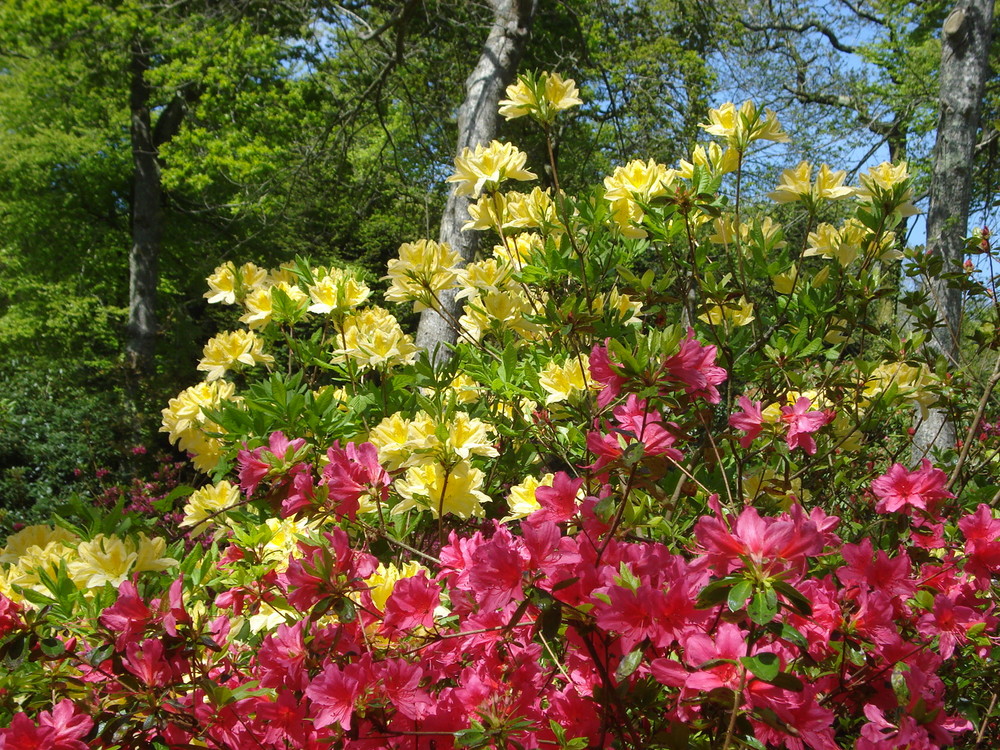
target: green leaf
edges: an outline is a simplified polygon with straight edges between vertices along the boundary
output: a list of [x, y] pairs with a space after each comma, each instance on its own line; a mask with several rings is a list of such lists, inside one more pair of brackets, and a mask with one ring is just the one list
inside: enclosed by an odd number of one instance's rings
[[753, 656], [741, 657], [740, 662], [756, 677], [765, 682], [771, 683], [777, 676], [780, 672], [780, 659], [776, 654], [768, 652], [763, 652]]
[[749, 616], [753, 622], [760, 625], [764, 625], [772, 621], [778, 613], [778, 605], [777, 594], [773, 588], [768, 587], [758, 591], [754, 595], [747, 610]]
[[736, 583], [729, 592], [727, 603], [730, 611], [735, 612], [742, 610], [751, 594], [752, 590], [752, 584], [749, 580], [743, 579]]
[[644, 648], [637, 648], [624, 657], [616, 669], [615, 676], [618, 681], [622, 681], [635, 672], [642, 660], [644, 653]]
[[812, 612], [811, 604], [807, 597], [798, 591], [785, 581], [777, 580], [772, 581], [773, 588], [787, 599], [790, 606], [799, 614], [805, 616], [810, 616]]

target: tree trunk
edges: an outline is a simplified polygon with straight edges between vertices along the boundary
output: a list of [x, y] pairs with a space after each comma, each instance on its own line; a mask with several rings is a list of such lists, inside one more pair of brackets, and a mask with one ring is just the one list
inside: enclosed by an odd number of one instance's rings
[[149, 55], [137, 41], [132, 48], [130, 93], [131, 141], [133, 160], [133, 176], [131, 224], [131, 247], [129, 255], [129, 318], [127, 326], [125, 348], [127, 365], [137, 376], [151, 373], [154, 357], [157, 326], [156, 305], [158, 278], [158, 264], [163, 227], [161, 176], [157, 150], [178, 132], [185, 110], [185, 101], [180, 95], [176, 96], [158, 117], [155, 129], [152, 125], [150, 107], [151, 89], [144, 76], [149, 66]]
[[[513, 82], [528, 38], [537, 0], [492, 0], [494, 15], [493, 23], [478, 62], [466, 81], [466, 96], [458, 111], [458, 138], [456, 156], [464, 149], [487, 144], [496, 136], [498, 121], [498, 104], [507, 86]], [[461, 228], [468, 220], [469, 197], [456, 195], [453, 188], [449, 195], [441, 222], [439, 242], [446, 243], [459, 253], [464, 262], [471, 261], [478, 245], [480, 232], [472, 231], [463, 232]], [[428, 308], [421, 315], [416, 337], [417, 345], [431, 352], [434, 361], [442, 361], [450, 355], [447, 345], [456, 342], [457, 334], [440, 314]], [[459, 311], [452, 291], [441, 294], [441, 303], [451, 316], [458, 317]]]
[[126, 357], [129, 368], [137, 373], [145, 374], [151, 371], [155, 349], [155, 337], [157, 328], [156, 307], [156, 295], [158, 278], [158, 259], [162, 234], [160, 171], [154, 142], [150, 111], [150, 89], [144, 75], [148, 67], [148, 55], [137, 42], [132, 49], [130, 101], [133, 178], [131, 227], [132, 241], [129, 257], [129, 319], [126, 334]]
[[[993, 0], [960, 0], [945, 21], [942, 31], [942, 59], [940, 72], [939, 117], [933, 162], [929, 212], [927, 218], [927, 251], [942, 255], [945, 271], [951, 271], [963, 261], [971, 195], [973, 159], [988, 63], [993, 17]], [[936, 353], [945, 357], [951, 365], [957, 365], [962, 319], [962, 296], [960, 290], [952, 289], [942, 279], [933, 279], [927, 286], [930, 301], [942, 323], [933, 333], [931, 344]], [[931, 409], [930, 416], [919, 425], [914, 440], [915, 456], [925, 456], [932, 448], [953, 448], [956, 442], [955, 427], [942, 409]]]

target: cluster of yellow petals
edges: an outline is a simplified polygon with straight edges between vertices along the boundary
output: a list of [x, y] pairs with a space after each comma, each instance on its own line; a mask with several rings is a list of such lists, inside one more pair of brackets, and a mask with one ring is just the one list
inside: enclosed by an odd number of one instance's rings
[[529, 193], [510, 191], [504, 194], [498, 193], [483, 194], [475, 203], [471, 203], [468, 208], [470, 220], [463, 226], [463, 230], [492, 230], [506, 233], [513, 230], [530, 229], [545, 229], [556, 232], [560, 227], [555, 204], [549, 191], [536, 187]]
[[211, 524], [217, 524], [223, 519], [225, 510], [236, 506], [241, 500], [239, 487], [233, 485], [225, 479], [213, 485], [207, 485], [196, 491], [190, 495], [184, 508], [184, 518], [179, 526], [186, 527], [194, 527], [190, 533], [195, 536], [205, 532]]
[[865, 380], [862, 386], [862, 406], [877, 399], [891, 387], [896, 386], [897, 396], [914, 403], [919, 407], [923, 418], [927, 418], [927, 409], [937, 401], [937, 395], [928, 389], [937, 382], [932, 373], [923, 365], [911, 365], [905, 362], [884, 362], [877, 366]]
[[434, 300], [437, 294], [454, 286], [457, 282], [461, 261], [457, 252], [452, 250], [448, 244], [423, 239], [413, 243], [404, 243], [399, 247], [398, 258], [388, 261], [387, 275], [382, 279], [392, 281], [384, 299], [391, 302], [413, 302], [416, 312], [434, 306]]
[[645, 214], [639, 203], [648, 203], [655, 198], [666, 196], [678, 172], [650, 159], [646, 161], [636, 160], [616, 169], [612, 175], [604, 179], [605, 198], [610, 204], [613, 219], [625, 238], [646, 238], [647, 232], [640, 226]]
[[395, 316], [383, 308], [376, 306], [369, 306], [344, 318], [339, 340], [341, 346], [333, 352], [332, 362], [345, 362], [349, 359], [362, 369], [376, 369], [385, 371], [395, 366], [409, 364], [415, 361], [418, 351], [411, 337], [403, 332]]
[[870, 169], [860, 177], [861, 186], [856, 191], [860, 200], [871, 202], [891, 202], [894, 210], [903, 218], [921, 213], [912, 202], [913, 196], [907, 162], [903, 161], [896, 164], [884, 162]]
[[571, 402], [589, 389], [599, 389], [599, 385], [592, 380], [589, 375], [589, 358], [586, 354], [568, 359], [563, 363], [552, 360], [539, 372], [539, 384], [547, 394], [545, 405], [566, 402]]
[[455, 173], [446, 179], [456, 184], [455, 193], [460, 196], [469, 195], [476, 199], [482, 192], [495, 192], [501, 183], [509, 179], [526, 181], [536, 179], [536, 175], [525, 168], [527, 155], [509, 143], [504, 143], [494, 140], [487, 146], [478, 145], [473, 149], [466, 147], [455, 160]]
[[250, 291], [263, 284], [267, 276], [267, 271], [250, 262], [238, 267], [233, 262], [227, 262], [217, 267], [207, 279], [209, 290], [204, 296], [210, 304], [234, 304], [241, 299]]
[[542, 72], [539, 76], [527, 75], [520, 76], [517, 82], [507, 87], [506, 92], [507, 98], [499, 102], [499, 114], [510, 120], [529, 115], [546, 124], [551, 123], [559, 112], [583, 104], [573, 79], [564, 79], [557, 73]]
[[853, 188], [844, 186], [847, 171], [841, 170], [834, 171], [826, 164], [820, 165], [814, 181], [812, 177], [812, 166], [806, 161], [802, 161], [797, 167], [783, 171], [779, 185], [768, 197], [779, 203], [802, 201], [814, 206], [821, 200], [837, 200], [851, 196], [855, 192]]
[[205, 410], [215, 410], [225, 401], [235, 400], [235, 386], [232, 382], [216, 381], [199, 383], [186, 389], [168, 402], [168, 407], [162, 410], [162, 423], [160, 431], [168, 433], [170, 442], [177, 445], [179, 449], [194, 456], [194, 466], [201, 471], [211, 471], [217, 464], [222, 452], [222, 444], [218, 439], [207, 434], [224, 432], [220, 427], [205, 416]]
[[711, 325], [716, 326], [727, 324], [737, 327], [748, 325], [755, 319], [754, 312], [754, 305], [745, 298], [741, 296], [738, 301], [712, 305], [708, 306], [704, 313], [698, 316], [700, 320]]
[[864, 250], [868, 254], [873, 255], [882, 261], [895, 260], [903, 256], [897, 247], [895, 232], [887, 232], [881, 235], [876, 246], [872, 231], [856, 219], [850, 218], [844, 222], [839, 229], [828, 223], [820, 223], [814, 231], [809, 233], [803, 257], [820, 256], [830, 259], [835, 259], [844, 267], [850, 265]]
[[733, 102], [727, 102], [718, 108], [709, 110], [709, 122], [699, 124], [707, 133], [726, 140], [730, 147], [740, 152], [745, 152], [750, 143], [759, 140], [778, 142], [787, 142], [791, 140], [778, 123], [775, 113], [769, 109], [759, 110], [753, 102], [748, 100], [737, 108]]
[[235, 369], [242, 365], [249, 367], [259, 363], [270, 364], [274, 361], [273, 356], [263, 351], [263, 340], [251, 331], [238, 330], [218, 334], [207, 342], [203, 351], [203, 357], [197, 366], [197, 370], [206, 372], [206, 381], [210, 382], [222, 378], [227, 371]]
[[44, 578], [57, 579], [63, 566], [69, 577], [79, 589], [101, 588], [107, 583], [116, 587], [134, 574], [146, 571], [162, 571], [178, 564], [177, 560], [165, 556], [166, 540], [161, 537], [148, 538], [144, 533], [134, 539], [100, 534], [87, 541], [64, 529], [42, 525], [31, 525], [11, 535], [0, 552], [0, 593], [19, 603], [32, 606], [15, 588], [29, 589], [48, 595], [52, 594], [45, 582]]
[[350, 273], [335, 268], [333, 269], [323, 269], [323, 274], [316, 274], [315, 283], [309, 286], [307, 290], [312, 304], [308, 307], [309, 312], [337, 316], [345, 314], [357, 308], [369, 298], [371, 291], [369, 287]]

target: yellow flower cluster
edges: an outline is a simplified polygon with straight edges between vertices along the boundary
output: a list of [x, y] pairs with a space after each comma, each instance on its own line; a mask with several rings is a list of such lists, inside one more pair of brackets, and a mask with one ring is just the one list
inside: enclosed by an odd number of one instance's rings
[[224, 511], [238, 504], [241, 498], [239, 487], [233, 485], [225, 479], [213, 485], [208, 485], [196, 491], [190, 495], [184, 509], [184, 519], [179, 526], [186, 527], [193, 526], [191, 533], [195, 536], [202, 534], [208, 529], [210, 524], [218, 524], [224, 517]]
[[461, 260], [457, 252], [452, 250], [449, 245], [425, 239], [412, 243], [405, 243], [400, 246], [397, 258], [389, 261], [387, 268], [388, 274], [382, 279], [392, 281], [384, 296], [387, 301], [399, 303], [413, 301], [416, 312], [435, 306], [435, 298], [438, 293], [451, 288], [457, 283]]
[[263, 341], [251, 331], [238, 331], [224, 332], [210, 339], [204, 348], [202, 359], [196, 369], [207, 372], [206, 381], [210, 382], [220, 379], [227, 371], [237, 369], [240, 365], [252, 366], [258, 363], [271, 364], [275, 358], [263, 351]]
[[894, 232], [883, 233], [876, 247], [872, 231], [856, 219], [852, 218], [845, 221], [839, 230], [828, 223], [820, 223], [814, 231], [809, 233], [803, 257], [820, 256], [830, 259], [835, 259], [844, 267], [850, 265], [867, 245], [872, 245], [865, 251], [884, 262], [897, 259], [903, 256], [896, 246], [896, 236]]
[[580, 355], [561, 364], [553, 360], [548, 363], [539, 373], [539, 383], [548, 395], [545, 401], [546, 405], [572, 401], [589, 389], [599, 389], [600, 386], [589, 377], [589, 357], [585, 355]]
[[267, 272], [252, 263], [246, 263], [238, 268], [231, 262], [227, 262], [216, 268], [207, 280], [210, 290], [203, 295], [211, 305], [218, 303], [231, 305], [242, 299], [247, 293], [263, 283], [267, 276]]
[[416, 358], [418, 351], [411, 337], [403, 332], [396, 318], [386, 310], [377, 306], [371, 306], [347, 316], [344, 320], [340, 338], [341, 347], [332, 353], [332, 362], [345, 362], [349, 359], [356, 363], [360, 369], [375, 369], [386, 371], [395, 366], [412, 363]]
[[178, 564], [177, 560], [165, 556], [166, 540], [160, 537], [149, 538], [141, 533], [137, 540], [99, 534], [89, 541], [82, 541], [74, 534], [64, 529], [41, 525], [32, 525], [25, 528], [9, 537], [0, 552], [0, 593], [19, 603], [32, 606], [16, 589], [20, 588], [51, 594], [42, 577], [57, 579], [61, 568], [65, 568], [70, 579], [81, 589], [100, 588], [107, 583], [116, 586], [133, 574], [146, 571], [161, 571]]
[[684, 179], [691, 179], [696, 165], [708, 170], [714, 177], [735, 171], [739, 166], [739, 153], [733, 148], [723, 149], [715, 142], [709, 144], [707, 151], [704, 146], [699, 144], [693, 149], [691, 161], [679, 160], [678, 176]]
[[853, 195], [855, 190], [843, 184], [846, 178], [846, 170], [833, 171], [827, 164], [822, 164], [819, 168], [815, 181], [812, 180], [812, 166], [803, 160], [796, 168], [784, 170], [781, 176], [781, 181], [775, 190], [768, 194], [770, 198], [779, 203], [803, 201], [808, 205], [814, 207], [822, 200], [837, 200]]
[[730, 147], [741, 153], [745, 152], [750, 143], [757, 140], [765, 140], [777, 142], [786, 142], [790, 140], [777, 121], [775, 113], [769, 109], [759, 110], [753, 102], [748, 100], [737, 109], [734, 103], [728, 102], [717, 108], [709, 111], [709, 122], [699, 125], [709, 134], [726, 140]]
[[543, 124], [551, 124], [559, 112], [583, 104], [573, 79], [563, 79], [559, 74], [544, 72], [537, 76], [529, 74], [520, 76], [517, 82], [507, 87], [506, 92], [507, 99], [499, 101], [499, 114], [510, 120], [528, 115], [532, 116]]
[[861, 395], [863, 405], [867, 405], [880, 397], [894, 385], [897, 390], [897, 396], [914, 403], [919, 407], [923, 418], [927, 418], [927, 409], [937, 401], [937, 395], [927, 389], [938, 381], [924, 365], [911, 365], [904, 362], [884, 362], [876, 367], [863, 383]]
[[309, 296], [313, 304], [309, 306], [308, 312], [341, 316], [357, 308], [369, 298], [371, 291], [367, 285], [348, 272], [336, 268], [332, 269], [314, 269], [316, 283], [308, 287]]
[[177, 445], [179, 449], [192, 455], [195, 467], [200, 471], [209, 472], [218, 464], [223, 448], [219, 439], [206, 434], [223, 432], [221, 427], [207, 418], [204, 411], [217, 409], [225, 401], [234, 400], [235, 384], [217, 380], [197, 384], [186, 389], [168, 402], [168, 407], [162, 410], [162, 425], [159, 431], [168, 433], [170, 442]]
[[545, 229], [556, 231], [560, 228], [555, 204], [549, 191], [536, 187], [529, 194], [517, 192], [483, 194], [477, 202], [469, 204], [468, 211], [471, 220], [463, 226], [463, 230], [482, 230], [491, 229], [498, 232], [522, 229]]
[[519, 180], [536, 180], [536, 175], [525, 168], [527, 156], [512, 144], [499, 142], [494, 140], [487, 146], [477, 145], [474, 150], [466, 147], [455, 160], [455, 173], [446, 180], [456, 184], [455, 192], [458, 196], [469, 195], [476, 199], [482, 192], [495, 192], [503, 181], [510, 179]]
[[897, 211], [903, 218], [921, 213], [912, 202], [913, 195], [907, 163], [903, 161], [896, 164], [884, 162], [870, 169], [860, 177], [861, 186], [857, 191], [858, 198], [871, 203], [882, 202], [891, 203], [891, 209]]
[[647, 232], [640, 227], [645, 214], [639, 203], [648, 203], [655, 198], [665, 196], [677, 175], [676, 170], [670, 169], [650, 159], [646, 162], [636, 160], [616, 169], [612, 175], [604, 179], [605, 198], [610, 204], [613, 219], [626, 238], [646, 238]]
[[402, 500], [390, 511], [395, 515], [414, 508], [427, 509], [436, 514], [451, 513], [464, 518], [483, 515], [482, 503], [491, 499], [481, 491], [484, 474], [470, 464], [473, 456], [497, 457], [492, 428], [487, 424], [459, 411], [448, 421], [438, 422], [424, 412], [419, 412], [412, 420], [397, 413], [386, 418], [370, 432], [368, 438], [378, 449], [380, 462], [391, 472], [406, 468], [405, 476], [396, 480], [395, 489]]
[[755, 318], [753, 313], [754, 305], [741, 295], [738, 301], [725, 303], [721, 305], [711, 305], [699, 316], [699, 320], [714, 326], [718, 326], [728, 323], [736, 327], [740, 327], [750, 324]]
[[428, 568], [412, 560], [399, 567], [392, 563], [386, 564], [380, 562], [374, 573], [365, 580], [373, 603], [379, 611], [384, 611], [387, 600], [398, 582], [406, 578], [417, 576], [422, 571], [429, 573]]

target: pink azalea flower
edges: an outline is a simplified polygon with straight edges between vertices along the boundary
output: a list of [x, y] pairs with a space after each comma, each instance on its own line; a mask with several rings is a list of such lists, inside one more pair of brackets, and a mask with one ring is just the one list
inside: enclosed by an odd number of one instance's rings
[[137, 636], [141, 634], [152, 618], [152, 614], [149, 608], [139, 595], [136, 587], [133, 582], [126, 580], [119, 585], [118, 592], [118, 597], [114, 605], [105, 609], [99, 618], [100, 623], [105, 627], [118, 634], [116, 641], [116, 650], [120, 651], [124, 649], [126, 644], [135, 641]]
[[800, 397], [793, 406], [785, 406], [781, 408], [781, 419], [788, 427], [786, 442], [790, 450], [800, 446], [810, 456], [816, 452], [817, 447], [812, 434], [834, 419], [833, 411], [810, 411], [811, 401], [805, 397]]
[[694, 330], [689, 327], [687, 338], [681, 341], [679, 351], [664, 362], [664, 366], [671, 379], [683, 384], [687, 394], [696, 397], [704, 397], [709, 403], [716, 404], [720, 402], [720, 395], [716, 387], [727, 379], [727, 373], [725, 369], [714, 364], [717, 350], [714, 345], [704, 346], [694, 338]]
[[434, 611], [440, 603], [440, 589], [436, 583], [427, 579], [426, 572], [422, 570], [417, 576], [403, 578], [396, 583], [386, 602], [384, 619], [382, 628], [383, 632], [390, 633], [421, 627], [432, 627], [434, 623]]
[[311, 683], [306, 689], [306, 695], [311, 701], [319, 706], [314, 718], [314, 726], [321, 728], [335, 723], [345, 730], [350, 730], [355, 701], [361, 692], [362, 688], [357, 671], [349, 667], [344, 670], [330, 663]]
[[917, 631], [928, 637], [939, 636], [939, 653], [945, 659], [951, 658], [957, 645], [964, 644], [967, 640], [967, 632], [974, 625], [983, 621], [981, 616], [969, 607], [957, 605], [951, 597], [939, 593], [935, 598], [933, 611], [921, 616], [917, 624]]
[[158, 638], [149, 638], [140, 643], [132, 642], [127, 645], [122, 665], [149, 687], [164, 687], [172, 681], [172, 670], [170, 664], [164, 657], [164, 642]]
[[617, 372], [610, 358], [607, 346], [594, 345], [589, 357], [590, 375], [593, 381], [603, 386], [597, 397], [597, 405], [602, 409], [612, 402], [620, 393], [623, 385], [627, 382], [627, 378]]
[[534, 522], [551, 521], [558, 523], [571, 519], [577, 513], [577, 495], [584, 482], [582, 478], [571, 478], [566, 472], [560, 471], [554, 475], [552, 486], [539, 486], [535, 491], [535, 497], [541, 507], [540, 511], [536, 511], [530, 516]]
[[910, 472], [898, 463], [893, 465], [888, 472], [873, 481], [872, 490], [879, 500], [874, 510], [880, 513], [903, 512], [911, 509], [933, 512], [939, 500], [955, 497], [946, 489], [947, 475], [941, 470], [933, 467], [929, 459], [922, 459], [921, 469]]
[[328, 488], [330, 499], [335, 502], [334, 511], [339, 517], [346, 516], [353, 520], [358, 510], [360, 498], [367, 495], [384, 504], [387, 499], [391, 478], [379, 462], [377, 447], [368, 441], [358, 445], [350, 441], [342, 450], [336, 442], [327, 452], [329, 463], [322, 469], [323, 478], [321, 483]]
[[762, 430], [763, 420], [761, 402], [752, 401], [745, 396], [740, 396], [738, 402], [741, 410], [731, 415], [728, 423], [733, 427], [747, 433], [740, 441], [740, 446], [747, 449]]
[[[93, 728], [93, 720], [85, 714], [78, 713], [75, 705], [70, 699], [63, 699], [53, 707], [52, 712], [42, 711], [38, 717], [39, 730], [49, 730], [44, 746], [48, 750], [86, 750], [89, 744], [82, 740]], [[6, 747], [13, 749], [18, 745], [8, 742]]]

